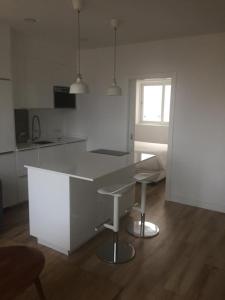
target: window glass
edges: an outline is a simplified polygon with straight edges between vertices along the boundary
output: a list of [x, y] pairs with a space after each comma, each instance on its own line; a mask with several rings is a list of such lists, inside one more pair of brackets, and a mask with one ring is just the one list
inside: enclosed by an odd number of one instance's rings
[[163, 121], [165, 122], [169, 122], [170, 111], [170, 107], [171, 91], [171, 85], [166, 85], [165, 88], [164, 102], [164, 106]]
[[161, 85], [151, 85], [147, 86], [144, 86], [143, 91], [143, 116], [143, 121], [147, 121], [160, 122], [161, 120], [162, 100], [162, 96], [163, 86]]

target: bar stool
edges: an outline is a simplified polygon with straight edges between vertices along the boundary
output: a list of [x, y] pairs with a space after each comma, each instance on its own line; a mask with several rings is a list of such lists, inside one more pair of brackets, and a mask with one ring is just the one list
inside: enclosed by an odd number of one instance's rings
[[127, 242], [119, 241], [118, 235], [119, 229], [119, 198], [135, 184], [133, 181], [125, 184], [119, 184], [100, 188], [97, 192], [103, 195], [108, 195], [113, 197], [114, 204], [113, 219], [113, 225], [105, 223], [104, 222], [103, 227], [107, 228], [113, 231], [113, 239], [110, 241], [108, 241], [98, 248], [97, 252], [97, 256], [104, 261], [110, 263], [114, 264], [125, 263], [131, 260], [135, 255], [135, 250], [133, 246]]
[[127, 231], [132, 235], [136, 237], [141, 237], [143, 238], [152, 237], [156, 236], [159, 232], [159, 228], [156, 224], [149, 222], [145, 221], [146, 196], [146, 190], [147, 184], [152, 183], [157, 179], [160, 173], [158, 172], [149, 172], [145, 173], [137, 173], [134, 177], [135, 181], [141, 183], [141, 206], [139, 207], [133, 207], [133, 208], [141, 213], [141, 219], [137, 221], [132, 221], [128, 224]]

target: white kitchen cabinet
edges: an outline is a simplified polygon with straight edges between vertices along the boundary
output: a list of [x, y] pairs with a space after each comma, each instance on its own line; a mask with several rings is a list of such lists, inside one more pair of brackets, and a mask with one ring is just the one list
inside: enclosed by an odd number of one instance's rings
[[10, 27], [6, 25], [0, 25], [0, 38], [1, 36], [0, 43], [0, 78], [4, 78], [11, 79], [11, 44]]
[[16, 152], [16, 157], [14, 169], [14, 173], [16, 178], [15, 184], [17, 184], [17, 194], [15, 200], [12, 204], [20, 203], [28, 200], [28, 187], [27, 174], [27, 170], [23, 165], [37, 165], [41, 166], [47, 162], [49, 166], [53, 166], [57, 163], [63, 163], [67, 164], [72, 160], [73, 160], [75, 156], [82, 152], [86, 151], [86, 141], [80, 141], [82, 142], [71, 143], [59, 145], [56, 145], [48, 147], [44, 147]]
[[12, 91], [12, 84], [10, 80], [0, 80], [0, 153], [7, 152], [15, 150], [15, 131], [14, 112], [13, 108]]
[[38, 150], [36, 149], [30, 149], [32, 150], [17, 151], [16, 154], [16, 163], [17, 175], [18, 177], [22, 177], [27, 175], [27, 169], [23, 167], [25, 166], [23, 165], [30, 165], [38, 163]]
[[37, 59], [30, 59], [29, 62], [27, 60], [26, 63], [25, 73], [26, 79], [25, 86], [25, 90], [26, 108], [53, 108], [53, 88], [50, 83], [50, 71], [48, 66], [44, 65], [42, 61]]
[[38, 161], [38, 150], [34, 149], [30, 150], [20, 151], [16, 152], [16, 163], [17, 183], [17, 187], [18, 191], [17, 198], [17, 203], [19, 203], [24, 202], [28, 200], [28, 187], [27, 189], [28, 184], [27, 175], [27, 171], [24, 167], [24, 165], [29, 165], [36, 164]]
[[27, 176], [23, 177], [18, 177], [17, 180], [17, 192], [18, 190], [17, 197], [17, 203], [20, 203], [28, 201], [28, 180]]
[[70, 86], [71, 80], [69, 77], [67, 67], [54, 61], [46, 60], [35, 58], [26, 57], [19, 62], [20, 63], [16, 62], [16, 68], [15, 75], [17, 83], [15, 87], [15, 108], [22, 108], [34, 109], [43, 108], [54, 108], [54, 98], [53, 89], [54, 85]]
[[15, 156], [15, 152], [11, 153], [5, 154], [0, 154], [0, 179], [2, 183], [3, 197], [3, 207], [6, 207], [14, 205], [18, 203], [17, 186], [16, 162]]
[[47, 162], [49, 166], [53, 166], [54, 167], [55, 162], [59, 163], [59, 162], [67, 164], [72, 160], [73, 160], [75, 155], [77, 155], [82, 152], [86, 151], [86, 141], [80, 141], [82, 142], [71, 143], [60, 145], [53, 146], [49, 147], [44, 147], [39, 149], [39, 165], [45, 164]]
[[66, 159], [65, 146], [64, 144], [62, 145], [53, 146], [49, 147], [45, 147], [41, 148], [38, 150], [39, 154], [39, 165], [45, 164], [47, 162], [49, 166], [54, 166], [55, 162], [62, 161]]

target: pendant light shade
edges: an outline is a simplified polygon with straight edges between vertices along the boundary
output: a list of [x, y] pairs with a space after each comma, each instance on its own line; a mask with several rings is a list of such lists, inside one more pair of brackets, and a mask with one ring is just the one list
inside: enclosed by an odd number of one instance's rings
[[120, 87], [117, 85], [116, 76], [116, 58], [117, 42], [117, 38], [118, 20], [116, 19], [112, 19], [111, 21], [111, 25], [114, 31], [114, 55], [113, 72], [113, 80], [111, 86], [108, 88], [107, 93], [108, 96], [120, 96], [122, 95], [122, 91]]
[[77, 76], [76, 82], [73, 83], [70, 87], [70, 94], [85, 94], [89, 93], [89, 90], [87, 84], [82, 80], [81, 76]]
[[80, 72], [80, 12], [82, 5], [82, 1], [80, 0], [72, 0], [73, 7], [76, 12], [77, 10], [77, 67], [78, 69], [76, 81], [70, 86], [70, 94], [86, 94], [89, 92], [88, 85], [83, 81], [82, 76]]
[[117, 85], [116, 81], [113, 81], [112, 85], [108, 88], [107, 93], [108, 96], [120, 96], [122, 95], [122, 91], [121, 88]]

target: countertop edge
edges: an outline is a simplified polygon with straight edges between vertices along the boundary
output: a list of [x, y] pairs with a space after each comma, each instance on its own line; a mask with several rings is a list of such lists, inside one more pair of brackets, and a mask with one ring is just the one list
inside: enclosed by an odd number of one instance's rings
[[56, 173], [62, 175], [69, 177], [70, 177], [83, 180], [91, 182], [95, 181], [94, 180], [93, 178], [86, 177], [77, 175], [73, 175], [65, 172], [59, 171], [61, 172], [57, 171], [56, 171], [44, 168], [43, 167], [24, 165], [25, 168], [30, 169], [38, 169], [43, 171], [46, 172]]
[[16, 148], [15, 151], [16, 152], [26, 151], [38, 149], [48, 147], [52, 147], [60, 145], [75, 143], [86, 141], [87, 141], [87, 138], [78, 138], [75, 140], [61, 141], [53, 142], [48, 144], [42, 145], [33, 145], [35, 144], [22, 148]]

